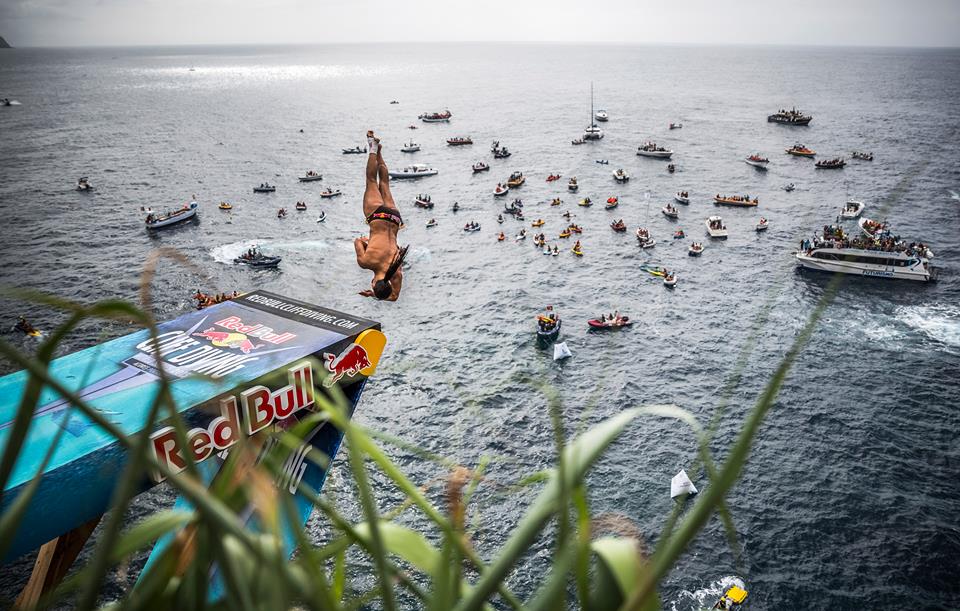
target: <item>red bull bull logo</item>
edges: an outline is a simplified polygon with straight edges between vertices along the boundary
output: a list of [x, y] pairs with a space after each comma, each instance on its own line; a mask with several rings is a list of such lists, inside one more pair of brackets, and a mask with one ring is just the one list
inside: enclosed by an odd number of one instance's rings
[[246, 334], [237, 332], [229, 332], [217, 331], [212, 327], [202, 332], [194, 333], [193, 336], [208, 339], [214, 347], [237, 349], [244, 354], [249, 354], [252, 351], [265, 345], [261, 343], [255, 344], [250, 340]]
[[345, 376], [353, 377], [364, 369], [371, 368], [371, 362], [365, 348], [357, 343], [352, 343], [338, 355], [324, 353], [325, 368], [331, 375], [325, 380], [324, 385], [328, 387], [336, 383]]

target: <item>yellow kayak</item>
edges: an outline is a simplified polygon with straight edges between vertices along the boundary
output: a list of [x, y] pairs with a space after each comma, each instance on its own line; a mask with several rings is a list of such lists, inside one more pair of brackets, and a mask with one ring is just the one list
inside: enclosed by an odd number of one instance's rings
[[584, 255], [582, 250], [572, 249], [573, 254], [574, 254], [579, 257]]
[[222, 210], [230, 210], [232, 209], [232, 205], [226, 202], [221, 202], [218, 207]]
[[559, 234], [559, 238], [568, 238], [571, 236], [571, 232], [568, 230], [566, 231], [564, 231]]

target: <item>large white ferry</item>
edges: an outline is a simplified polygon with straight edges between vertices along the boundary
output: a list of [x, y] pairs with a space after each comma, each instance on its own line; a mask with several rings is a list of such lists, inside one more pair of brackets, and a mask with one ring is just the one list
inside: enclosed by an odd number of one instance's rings
[[922, 281], [927, 282], [935, 279], [935, 269], [930, 266], [928, 257], [916, 253], [898, 252], [852, 248], [840, 248], [824, 246], [801, 250], [796, 253], [798, 264], [805, 268], [822, 271], [876, 277]]

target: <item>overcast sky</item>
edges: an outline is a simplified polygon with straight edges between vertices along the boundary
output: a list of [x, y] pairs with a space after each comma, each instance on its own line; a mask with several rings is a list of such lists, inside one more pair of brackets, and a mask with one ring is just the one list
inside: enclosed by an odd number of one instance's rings
[[960, 46], [960, 0], [434, 0], [430, 2], [415, 0], [0, 0], [0, 33], [14, 46], [126, 45], [439, 41], [550, 41], [583, 42], [787, 44], [909, 46]]

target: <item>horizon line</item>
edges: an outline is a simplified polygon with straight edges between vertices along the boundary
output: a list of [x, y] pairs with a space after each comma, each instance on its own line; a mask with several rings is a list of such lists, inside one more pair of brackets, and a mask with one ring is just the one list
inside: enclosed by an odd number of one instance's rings
[[505, 41], [493, 40], [442, 40], [409, 42], [403, 40], [370, 42], [360, 41], [324, 42], [309, 41], [297, 42], [192, 42], [131, 44], [117, 43], [70, 45], [13, 45], [9, 39], [5, 39], [12, 50], [21, 49], [87, 49], [128, 48], [185, 47], [210, 47], [265, 46], [280, 47], [349, 45], [353, 46], [414, 45], [448, 45], [452, 44], [471, 45], [475, 44], [488, 45], [543, 45], [576, 46], [590, 45], [597, 46], [669, 46], [712, 47], [831, 48], [952, 50], [960, 49], [960, 45], [872, 44], [852, 43], [809, 43], [791, 42], [777, 43], [773, 42], [759, 43], [724, 42], [632, 41], [608, 41], [530, 40]]

